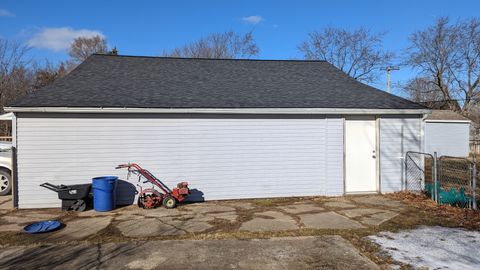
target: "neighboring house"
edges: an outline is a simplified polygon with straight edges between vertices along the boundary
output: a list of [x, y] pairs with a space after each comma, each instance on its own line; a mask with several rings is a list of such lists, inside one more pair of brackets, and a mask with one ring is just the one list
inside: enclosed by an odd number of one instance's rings
[[428, 153], [432, 153], [437, 152], [438, 157], [443, 155], [450, 156], [465, 157], [469, 155], [470, 149], [469, 143], [470, 141], [470, 127], [471, 123], [470, 119], [450, 110], [433, 110], [431, 114], [425, 119], [425, 151]]
[[[327, 195], [335, 196], [353, 193], [394, 192], [402, 189], [403, 157], [406, 151], [423, 151], [423, 117], [431, 111], [420, 105], [360, 83], [325, 61], [265, 60], [226, 60], [94, 55], [90, 57], [67, 76], [44, 88], [16, 101], [7, 110], [15, 113], [14, 144], [17, 149], [18, 169], [15, 200], [19, 208], [52, 207], [61, 205], [56, 194], [39, 186], [43, 182], [47, 181], [58, 184], [88, 183], [92, 177], [104, 175], [117, 175], [125, 180], [126, 172], [113, 170], [118, 163], [137, 162], [173, 187], [178, 181], [188, 181], [196, 196], [201, 195], [207, 200], [294, 196]], [[117, 196], [120, 203], [133, 203], [127, 195], [138, 182], [135, 177], [127, 184], [121, 186]]]

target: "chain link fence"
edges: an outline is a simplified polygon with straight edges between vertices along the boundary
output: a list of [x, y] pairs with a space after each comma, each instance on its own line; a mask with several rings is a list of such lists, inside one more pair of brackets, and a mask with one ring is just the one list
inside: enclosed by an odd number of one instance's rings
[[410, 151], [406, 153], [405, 164], [405, 187], [407, 191], [418, 193], [425, 193], [425, 187], [433, 183], [433, 156], [427, 153], [415, 152]]
[[476, 180], [474, 176], [474, 163], [470, 160], [466, 158], [443, 156], [438, 159], [438, 179], [437, 192], [438, 196], [437, 203], [454, 205], [460, 207], [473, 207], [474, 200], [475, 196], [474, 187]]
[[479, 173], [480, 173], [479, 167], [480, 169], [480, 165], [479, 163], [476, 155], [474, 155], [472, 156], [473, 168], [473, 176], [474, 180], [472, 183], [473, 187], [472, 187], [475, 192], [474, 193], [474, 198], [473, 202], [475, 205], [475, 207], [478, 207], [478, 203], [480, 200], [480, 177]]
[[471, 159], [459, 157], [442, 156], [437, 158], [436, 154], [423, 153], [419, 152], [407, 152], [405, 159], [405, 189], [410, 192], [423, 193], [430, 197], [439, 204], [447, 204], [464, 208], [470, 208], [477, 209], [477, 201], [478, 197], [477, 182], [478, 177], [476, 159]]

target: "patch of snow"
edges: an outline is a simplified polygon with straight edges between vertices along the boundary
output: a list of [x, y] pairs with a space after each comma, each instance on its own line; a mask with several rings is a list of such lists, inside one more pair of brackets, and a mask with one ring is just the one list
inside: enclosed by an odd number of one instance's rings
[[413, 230], [401, 231], [397, 233], [387, 232], [382, 232], [375, 236], [369, 236], [368, 238], [381, 246], [394, 260], [412, 265], [414, 268], [445, 269], [480, 269], [480, 257], [478, 253], [480, 249], [480, 232], [476, 231], [469, 231], [457, 228], [449, 228], [437, 226], [433, 227], [422, 226]]

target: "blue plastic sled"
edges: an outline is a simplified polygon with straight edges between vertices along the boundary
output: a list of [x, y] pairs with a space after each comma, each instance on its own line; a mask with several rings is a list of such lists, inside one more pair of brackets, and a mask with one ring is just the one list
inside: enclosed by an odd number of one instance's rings
[[28, 225], [24, 227], [24, 231], [27, 233], [31, 234], [42, 233], [50, 232], [56, 230], [60, 228], [62, 224], [58, 221], [54, 220], [50, 220], [48, 221], [42, 221], [33, 223]]

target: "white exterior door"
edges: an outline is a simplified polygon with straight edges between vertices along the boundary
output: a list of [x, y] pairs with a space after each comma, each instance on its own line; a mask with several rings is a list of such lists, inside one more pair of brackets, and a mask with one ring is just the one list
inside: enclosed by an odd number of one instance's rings
[[359, 117], [352, 117], [346, 118], [345, 127], [345, 189], [346, 193], [369, 193], [377, 191], [376, 162], [376, 132], [375, 117], [370, 117], [363, 116]]

